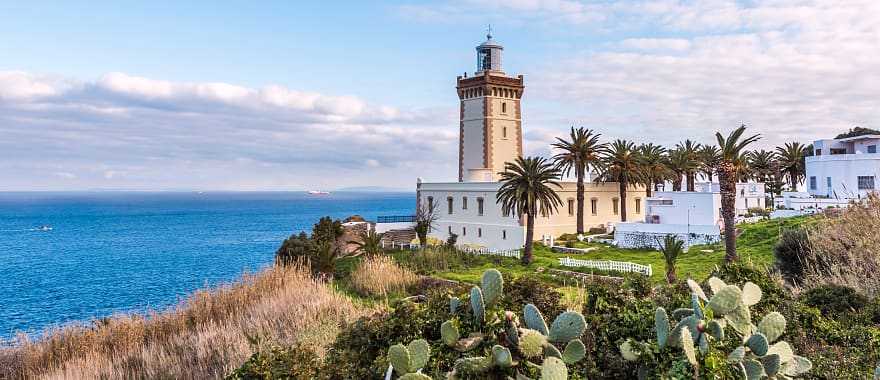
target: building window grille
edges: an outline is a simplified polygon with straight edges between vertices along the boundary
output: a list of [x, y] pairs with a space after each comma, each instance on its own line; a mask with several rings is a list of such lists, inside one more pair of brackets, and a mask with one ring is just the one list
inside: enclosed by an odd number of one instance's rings
[[877, 153], [877, 146], [875, 145], [871, 145], [867, 146], [867, 153], [868, 153], [872, 154]]
[[810, 179], [810, 185], [809, 185], [811, 190], [816, 190], [817, 188], [817, 180], [815, 176], [811, 176]]
[[830, 192], [832, 188], [832, 177], [826, 177], [826, 186], [829, 191]]
[[874, 180], [875, 176], [858, 176], [858, 189], [861, 190], [874, 190], [875, 188]]

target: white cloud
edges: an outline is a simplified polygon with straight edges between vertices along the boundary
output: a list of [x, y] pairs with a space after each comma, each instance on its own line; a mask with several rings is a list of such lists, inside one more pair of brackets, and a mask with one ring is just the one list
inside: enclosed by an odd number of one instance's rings
[[[183, 83], [139, 77], [121, 73], [109, 73], [92, 82], [38, 76], [27, 72], [0, 72], [0, 156], [0, 185], [3, 189], [58, 188], [198, 188], [225, 189], [333, 187], [374, 183], [376, 178], [382, 178], [391, 186], [411, 186], [413, 178], [397, 169], [424, 160], [436, 173], [453, 173], [455, 146], [457, 142], [453, 109], [404, 112], [387, 105], [375, 105], [353, 96], [332, 96], [294, 90], [275, 85], [252, 88], [223, 83]], [[362, 172], [368, 166], [373, 175]]]

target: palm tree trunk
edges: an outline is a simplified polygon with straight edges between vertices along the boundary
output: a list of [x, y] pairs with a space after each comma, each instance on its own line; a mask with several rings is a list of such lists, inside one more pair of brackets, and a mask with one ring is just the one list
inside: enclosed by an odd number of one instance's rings
[[620, 201], [621, 221], [626, 223], [627, 219], [626, 195], [627, 186], [627, 182], [620, 182], [619, 185]]
[[668, 267], [666, 273], [666, 277], [668, 284], [673, 284], [677, 282], [677, 277], [674, 265]]
[[584, 234], [584, 194], [585, 190], [584, 185], [584, 167], [579, 167], [576, 169], [577, 183], [576, 199], [577, 205], [576, 215], [577, 223], [577, 234]]
[[652, 191], [654, 186], [654, 182], [653, 180], [649, 180], [646, 184], [646, 197], [650, 198], [652, 195]]
[[724, 162], [719, 168], [719, 181], [721, 192], [721, 196], [722, 216], [724, 223], [725, 251], [726, 251], [725, 262], [731, 262], [739, 260], [736, 250], [735, 219], [736, 180], [735, 166], [729, 162]]
[[526, 265], [530, 264], [532, 261], [533, 237], [534, 237], [534, 219], [531, 215], [527, 215], [526, 231], [526, 235], [523, 255], [522, 258], [522, 263]]
[[687, 191], [691, 192], [695, 191], [695, 173], [687, 173], [686, 177], [687, 183]]
[[673, 178], [673, 191], [681, 191], [682, 180], [680, 175], [677, 175], [677, 176]]
[[790, 187], [792, 192], [798, 191], [797, 190], [797, 176], [796, 172], [793, 171], [789, 172]]

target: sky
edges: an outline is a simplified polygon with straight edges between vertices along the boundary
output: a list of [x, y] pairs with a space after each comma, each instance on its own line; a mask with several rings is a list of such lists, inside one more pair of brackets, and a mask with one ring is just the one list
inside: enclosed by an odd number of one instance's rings
[[527, 155], [550, 155], [549, 144], [576, 125], [593, 129], [606, 140], [622, 139], [671, 145], [686, 138], [712, 144], [715, 131], [728, 132], [743, 123], [763, 138], [754, 147], [768, 149], [786, 142], [830, 138], [855, 126], [880, 128], [880, 2], [875, 0], [645, 1], [506, 0], [502, 1], [453, 0], [448, 2], [402, 1], [391, 2], [177, 1], [0, 2], [0, 191], [125, 189], [132, 190], [296, 190], [378, 186], [413, 190], [417, 176], [431, 182], [457, 179], [458, 105], [455, 77], [475, 70], [475, 46], [484, 40], [488, 23], [492, 25], [494, 39], [504, 45], [504, 69], [509, 75], [525, 75], [523, 106], [524, 150]]

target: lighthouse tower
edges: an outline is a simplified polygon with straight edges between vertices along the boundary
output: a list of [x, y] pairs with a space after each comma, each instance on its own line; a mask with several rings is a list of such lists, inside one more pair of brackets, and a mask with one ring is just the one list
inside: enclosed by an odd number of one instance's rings
[[485, 42], [476, 47], [477, 63], [476, 73], [470, 77], [466, 75], [457, 77], [457, 89], [460, 101], [459, 178], [459, 182], [490, 182], [497, 181], [499, 177], [498, 173], [504, 170], [505, 162], [511, 162], [522, 155], [521, 99], [524, 88], [522, 75], [515, 77], [507, 76], [502, 68], [502, 58], [503, 46], [494, 41], [490, 31]]

